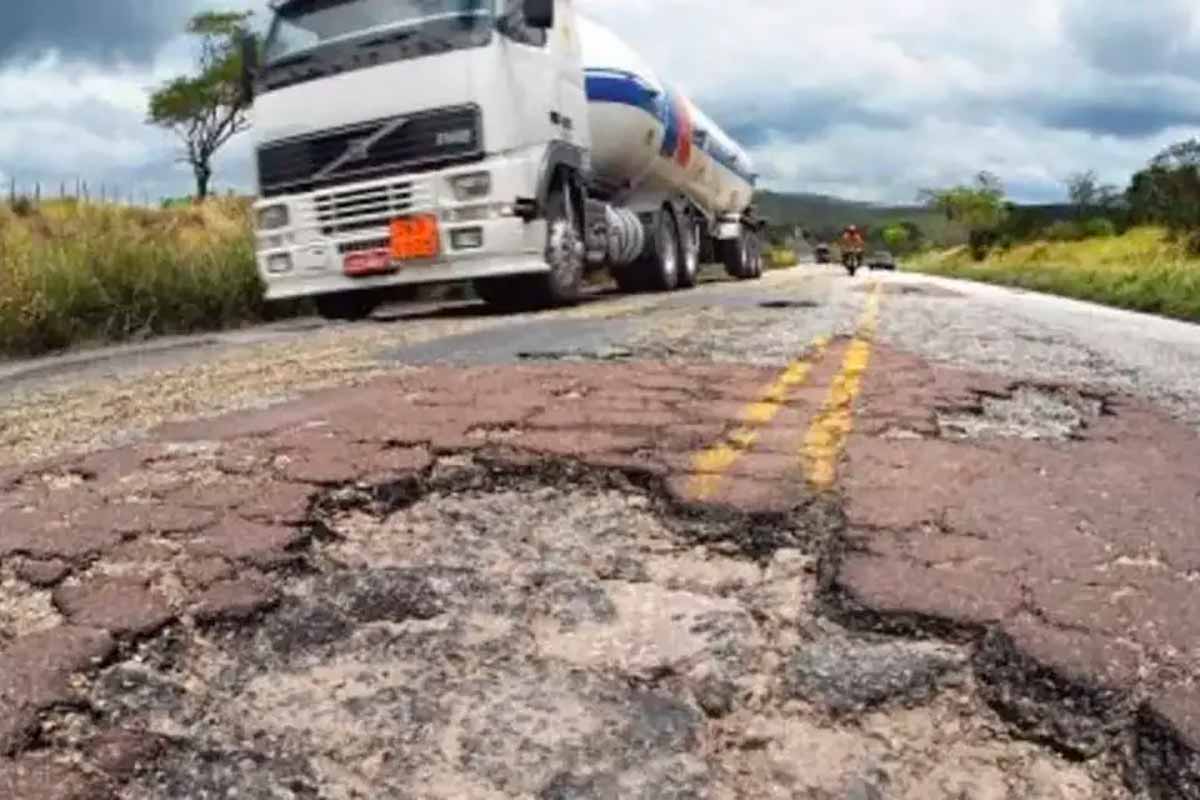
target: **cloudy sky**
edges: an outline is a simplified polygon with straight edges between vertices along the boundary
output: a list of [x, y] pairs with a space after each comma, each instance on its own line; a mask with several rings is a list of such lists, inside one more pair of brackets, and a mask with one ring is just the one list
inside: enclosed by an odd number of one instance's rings
[[[576, 0], [582, 7], [633, 43], [666, 78], [677, 83], [753, 152], [765, 184], [775, 189], [818, 192], [874, 201], [911, 202], [920, 188], [962, 181], [983, 168], [1000, 174], [1016, 198], [1029, 201], [1059, 199], [1066, 174], [1091, 168], [1118, 185], [1165, 144], [1200, 134], [1200, 5], [1193, 0], [1006, 0], [1002, 3], [971, 0]], [[179, 34], [189, 13], [206, 8], [256, 8], [265, 21], [262, 0], [40, 0], [4, 3], [0, 13], [0, 177], [55, 186], [78, 176], [141, 196], [186, 193], [191, 181], [170, 137], [143, 124], [147, 90], [188, 67], [189, 45]], [[249, 140], [233, 142], [218, 162], [218, 187], [250, 187]]]

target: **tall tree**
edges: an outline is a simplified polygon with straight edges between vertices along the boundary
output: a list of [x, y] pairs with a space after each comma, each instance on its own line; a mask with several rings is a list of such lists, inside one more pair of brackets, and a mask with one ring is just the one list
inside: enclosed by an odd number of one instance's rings
[[949, 221], [959, 222], [972, 231], [998, 228], [1007, 216], [1004, 187], [994, 173], [980, 172], [972, 185], [961, 185], [945, 189], [927, 189], [922, 191], [920, 197], [928, 206], [942, 212]]
[[1200, 229], [1200, 140], [1193, 139], [1170, 146], [1157, 155], [1147, 168], [1135, 174], [1126, 193], [1131, 218], [1137, 222], [1151, 222], [1165, 225], [1175, 234]]
[[188, 23], [187, 32], [201, 40], [195, 75], [177, 77], [165, 83], [150, 97], [148, 122], [173, 131], [183, 142], [184, 152], [180, 160], [190, 165], [195, 177], [197, 198], [202, 199], [208, 196], [213, 172], [212, 162], [215, 155], [232, 137], [249, 127], [247, 115], [249, 100], [243, 96], [240, 85], [241, 65], [239, 42], [246, 30], [250, 13], [206, 12], [194, 16]]
[[1082, 219], [1095, 207], [1099, 204], [1101, 189], [1096, 171], [1088, 170], [1070, 175], [1066, 181], [1069, 197], [1078, 217]]
[[992, 245], [998, 237], [998, 231], [1012, 213], [1011, 205], [1005, 201], [1005, 189], [998, 177], [987, 171], [978, 173], [973, 184], [956, 186], [946, 189], [924, 189], [919, 197], [930, 207], [943, 213], [949, 221], [959, 223], [967, 229], [972, 252], [978, 260], [984, 258]]

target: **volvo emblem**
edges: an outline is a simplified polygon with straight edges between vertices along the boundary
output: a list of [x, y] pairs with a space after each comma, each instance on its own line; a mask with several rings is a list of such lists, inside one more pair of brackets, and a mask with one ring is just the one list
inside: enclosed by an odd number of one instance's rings
[[371, 147], [374, 141], [370, 138], [363, 138], [354, 140], [350, 143], [342, 157], [343, 163], [350, 163], [365, 160], [369, 157]]
[[376, 144], [408, 123], [408, 118], [398, 118], [381, 126], [368, 136], [351, 140], [342, 155], [332, 161], [314, 175], [313, 179], [318, 181], [328, 177], [346, 165], [363, 161], [369, 159], [371, 148]]

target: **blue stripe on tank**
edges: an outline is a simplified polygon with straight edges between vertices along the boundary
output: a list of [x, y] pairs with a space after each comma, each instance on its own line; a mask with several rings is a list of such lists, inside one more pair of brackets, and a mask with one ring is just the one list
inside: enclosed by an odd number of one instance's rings
[[658, 118], [662, 118], [662, 107], [657, 93], [649, 89], [647, 85], [631, 74], [613, 70], [588, 70], [586, 74], [586, 91], [589, 102], [604, 102], [621, 104], [639, 108]]
[[[669, 95], [661, 94], [648, 88], [647, 84], [632, 73], [619, 70], [594, 68], [586, 70], [586, 91], [589, 102], [612, 103], [622, 104], [641, 109], [658, 119], [667, 128], [662, 151], [663, 157], [672, 157], [676, 149], [678, 121]], [[737, 156], [716, 142], [712, 136], [708, 136], [701, 149], [722, 167], [753, 186], [756, 182], [753, 175], [742, 168]]]

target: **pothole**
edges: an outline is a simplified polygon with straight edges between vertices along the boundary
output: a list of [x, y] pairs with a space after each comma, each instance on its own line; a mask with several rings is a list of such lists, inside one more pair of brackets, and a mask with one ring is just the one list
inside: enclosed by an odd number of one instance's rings
[[1080, 436], [1091, 420], [1097, 418], [1103, 411], [1103, 401], [1064, 390], [1031, 386], [1020, 386], [1005, 396], [982, 395], [976, 408], [943, 410], [939, 413], [937, 419], [941, 435], [948, 439], [1016, 438], [1034, 440], [1068, 440]]
[[586, 798], [883, 797], [905, 800], [1127, 798], [1101, 764], [1069, 764], [1048, 750], [1010, 738], [1003, 723], [979, 700], [966, 651], [953, 645], [861, 635], [819, 616], [818, 556], [820, 516], [763, 520], [679, 516], [654, 492], [614, 475], [571, 467], [507, 469], [463, 457], [439, 462], [421, 492], [332, 493], [304, 572], [285, 582], [280, 606], [255, 626], [172, 630], [101, 672], [88, 687], [89, 725], [134, 728], [171, 742], [165, 755], [122, 790], [128, 800], [168, 797], [311, 798]]
[[50, 590], [38, 588], [18, 577], [11, 563], [0, 568], [0, 649], [10, 640], [56, 627], [64, 622], [62, 616], [54, 606]]
[[795, 301], [789, 300], [778, 300], [774, 301], [760, 302], [759, 306], [764, 309], [773, 310], [810, 309], [819, 308], [820, 304], [814, 301], [804, 300]]
[[635, 355], [634, 350], [618, 347], [596, 349], [577, 349], [534, 351], [524, 351], [517, 353], [517, 358], [524, 361], [544, 362], [548, 361], [559, 362], [602, 362], [623, 361], [632, 359]]

